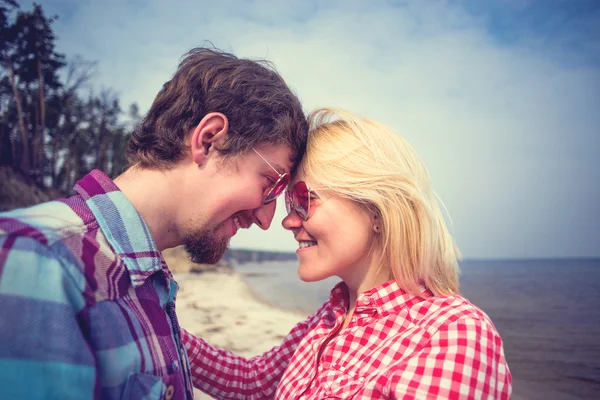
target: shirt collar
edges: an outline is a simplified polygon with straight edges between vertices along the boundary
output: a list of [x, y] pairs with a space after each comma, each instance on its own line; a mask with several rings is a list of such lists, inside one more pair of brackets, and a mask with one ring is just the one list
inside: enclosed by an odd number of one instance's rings
[[[359, 294], [356, 300], [355, 314], [366, 313], [370, 314], [375, 313], [384, 313], [396, 311], [405, 308], [409, 308], [415, 304], [433, 296], [432, 292], [424, 287], [420, 287], [420, 295], [414, 295], [399, 287], [398, 283], [394, 279]], [[344, 311], [348, 311], [348, 286], [342, 281], [332, 289], [330, 299], [333, 307], [341, 307]]]
[[109, 177], [99, 170], [94, 170], [78, 181], [73, 189], [83, 198], [98, 222], [102, 231], [115, 252], [122, 258], [131, 278], [133, 286], [136, 287], [144, 283], [145, 279], [156, 272], [163, 270], [164, 261], [152, 238], [148, 227], [133, 205], [125, 196]]

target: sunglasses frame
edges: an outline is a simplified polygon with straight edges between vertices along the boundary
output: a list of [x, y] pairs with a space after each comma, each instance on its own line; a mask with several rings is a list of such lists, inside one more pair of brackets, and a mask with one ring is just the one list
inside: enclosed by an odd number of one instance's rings
[[[303, 221], [307, 221], [310, 215], [311, 190], [307, 184], [303, 181], [299, 181], [290, 188], [286, 190], [286, 195], [285, 200], [287, 213], [289, 214], [293, 209], [297, 214]], [[300, 196], [297, 194], [298, 190], [298, 185], [302, 184], [304, 186], [306, 194], [306, 209], [304, 209], [299, 203]], [[294, 198], [294, 193], [296, 195]]]
[[[291, 176], [289, 172], [286, 172], [282, 174], [277, 171], [254, 147], [253, 150], [263, 161], [265, 161], [274, 172], [278, 174], [278, 180], [273, 184], [265, 197], [263, 204], [266, 205], [277, 199], [284, 191], [289, 182]], [[282, 188], [277, 192], [273, 193], [278, 187]]]
[[[273, 185], [267, 194], [263, 203], [265, 205], [266, 205], [277, 199], [285, 190], [285, 188], [288, 184], [290, 179], [290, 174], [286, 172], [285, 174], [280, 174], [278, 179]], [[273, 193], [280, 185], [281, 188], [280, 192]]]

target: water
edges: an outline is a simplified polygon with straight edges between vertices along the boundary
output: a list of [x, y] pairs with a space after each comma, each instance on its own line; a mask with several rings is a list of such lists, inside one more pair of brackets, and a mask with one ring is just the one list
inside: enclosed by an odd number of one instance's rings
[[[587, 260], [532, 260], [466, 261], [461, 264], [461, 293], [486, 312], [492, 319], [504, 341], [506, 357], [513, 376], [513, 399], [600, 399], [600, 259]], [[333, 278], [321, 282], [303, 283], [297, 276], [297, 262], [272, 262], [260, 264], [245, 264], [238, 267], [259, 297], [268, 302], [279, 307], [301, 311], [307, 314], [314, 312], [327, 298], [331, 289], [339, 279]]]

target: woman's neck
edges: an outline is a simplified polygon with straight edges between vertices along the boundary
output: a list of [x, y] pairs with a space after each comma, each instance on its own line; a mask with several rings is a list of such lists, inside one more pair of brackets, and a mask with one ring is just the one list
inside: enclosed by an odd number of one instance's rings
[[348, 288], [348, 310], [346, 314], [346, 318], [342, 326], [342, 330], [347, 327], [354, 312], [357, 299], [360, 294], [383, 284], [394, 278], [390, 268], [380, 263], [381, 257], [376, 257], [377, 263], [371, 263], [368, 268], [365, 269], [363, 274], [360, 278], [355, 274], [354, 276], [344, 280]]
[[383, 284], [393, 278], [392, 272], [382, 256], [380, 251], [370, 251], [361, 262], [348, 269], [349, 273], [341, 277], [348, 287], [349, 295], [349, 309], [354, 309], [356, 300], [360, 294], [373, 288]]

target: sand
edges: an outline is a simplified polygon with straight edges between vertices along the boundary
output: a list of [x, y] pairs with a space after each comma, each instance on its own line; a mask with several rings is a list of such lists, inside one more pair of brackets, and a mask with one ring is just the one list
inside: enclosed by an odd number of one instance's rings
[[[180, 286], [177, 298], [177, 313], [180, 325], [189, 332], [201, 337], [213, 346], [225, 348], [241, 356], [250, 357], [264, 352], [281, 343], [283, 339], [296, 324], [304, 319], [306, 315], [277, 309], [257, 299], [239, 273], [229, 270], [198, 273], [175, 274], [175, 278]], [[196, 390], [195, 399], [210, 399], [212, 398]]]

